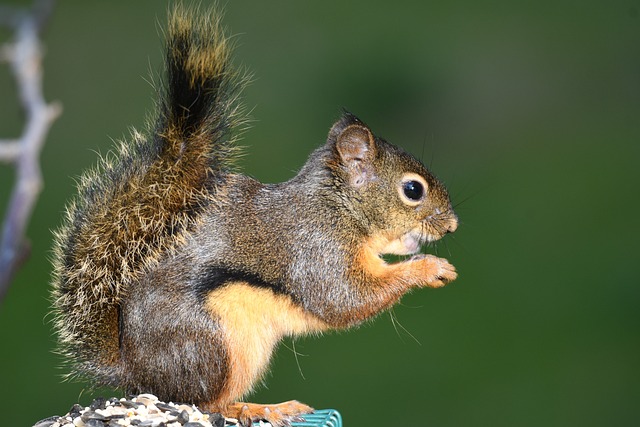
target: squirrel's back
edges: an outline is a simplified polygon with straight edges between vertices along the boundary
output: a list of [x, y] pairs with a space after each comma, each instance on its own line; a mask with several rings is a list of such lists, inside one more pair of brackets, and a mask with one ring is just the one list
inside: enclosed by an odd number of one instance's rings
[[80, 178], [78, 195], [68, 206], [63, 224], [55, 235], [54, 253], [53, 306], [62, 352], [75, 373], [90, 377], [100, 383], [110, 383], [118, 373], [120, 302], [132, 282], [137, 280], [148, 266], [181, 241], [197, 222], [202, 211], [215, 200], [216, 188], [223, 183], [236, 157], [235, 130], [246, 121], [237, 97], [246, 80], [230, 65], [230, 46], [213, 11], [205, 12], [177, 6], [170, 14], [166, 39], [166, 77], [159, 91], [158, 113], [145, 135], [134, 131], [129, 141], [120, 144], [115, 153], [102, 158], [96, 168]]

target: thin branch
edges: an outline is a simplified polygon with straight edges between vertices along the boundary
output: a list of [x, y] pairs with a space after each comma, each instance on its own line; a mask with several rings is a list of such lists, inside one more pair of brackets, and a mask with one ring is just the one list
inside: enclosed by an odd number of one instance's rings
[[14, 140], [0, 140], [0, 162], [12, 163], [16, 161], [20, 154], [21, 149], [21, 145], [20, 141]]
[[29, 252], [25, 232], [34, 207], [42, 186], [39, 156], [47, 134], [52, 123], [61, 114], [61, 105], [57, 103], [47, 104], [43, 97], [42, 86], [42, 51], [38, 36], [53, 7], [54, 0], [36, 1], [33, 9], [28, 11], [6, 7], [0, 8], [0, 25], [9, 26], [14, 32], [14, 41], [3, 50], [3, 58], [9, 63], [18, 87], [18, 95], [26, 117], [23, 134], [16, 140], [0, 141], [0, 157], [3, 161], [15, 163], [16, 169], [16, 180], [4, 220], [0, 244], [0, 301], [4, 298], [14, 274]]

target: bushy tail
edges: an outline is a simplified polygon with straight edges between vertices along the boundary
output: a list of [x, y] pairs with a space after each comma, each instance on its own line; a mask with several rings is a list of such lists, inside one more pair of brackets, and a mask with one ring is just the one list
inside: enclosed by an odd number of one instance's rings
[[159, 114], [147, 135], [133, 132], [131, 142], [121, 143], [116, 153], [100, 160], [98, 167], [81, 177], [78, 196], [68, 205], [64, 223], [55, 234], [53, 286], [52, 294], [56, 328], [59, 335], [60, 349], [75, 374], [89, 377], [98, 383], [117, 385], [119, 350], [119, 304], [131, 283], [137, 280], [144, 269], [175, 244], [192, 228], [197, 217], [213, 199], [216, 189], [236, 158], [235, 131], [246, 122], [237, 97], [247, 79], [233, 69], [230, 63], [230, 46], [221, 29], [216, 12], [176, 7], [169, 16], [166, 46], [166, 78], [160, 91]]

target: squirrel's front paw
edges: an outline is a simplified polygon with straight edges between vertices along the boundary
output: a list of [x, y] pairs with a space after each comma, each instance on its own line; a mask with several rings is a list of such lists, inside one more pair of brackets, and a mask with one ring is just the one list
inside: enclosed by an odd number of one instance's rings
[[441, 287], [454, 280], [457, 278], [457, 274], [453, 265], [449, 263], [446, 259], [427, 254], [420, 254], [411, 258], [411, 262], [418, 263], [420, 264], [415, 266], [419, 269], [421, 275], [421, 285], [436, 288]]

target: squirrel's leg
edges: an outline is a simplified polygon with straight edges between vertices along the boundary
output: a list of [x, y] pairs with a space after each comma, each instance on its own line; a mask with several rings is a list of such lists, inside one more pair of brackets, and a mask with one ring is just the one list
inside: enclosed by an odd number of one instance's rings
[[346, 319], [340, 319], [350, 325], [354, 321], [361, 321], [373, 316], [395, 304], [402, 296], [412, 288], [426, 286], [435, 288], [443, 286], [457, 277], [454, 267], [446, 260], [432, 255], [424, 254], [415, 255], [407, 260], [395, 263], [387, 263], [382, 259], [377, 251], [365, 246], [356, 260], [357, 269], [352, 277], [358, 288], [362, 305], [357, 313], [357, 317], [353, 319], [353, 312], [345, 313]]
[[205, 308], [220, 326], [223, 335], [228, 363], [224, 384], [221, 393], [211, 402], [201, 404], [205, 409], [222, 413], [226, 416], [239, 419], [244, 425], [251, 425], [250, 421], [267, 420], [275, 426], [285, 425], [302, 414], [313, 411], [309, 406], [293, 401], [273, 405], [233, 402], [250, 391], [266, 370], [274, 347], [284, 335], [301, 334], [326, 329], [327, 325], [294, 303], [290, 297], [275, 292], [265, 287], [254, 286], [248, 282], [239, 281], [228, 283], [212, 291], [206, 296]]
[[457, 276], [455, 269], [446, 259], [427, 254], [418, 254], [404, 261], [393, 263], [387, 263], [380, 257], [379, 248], [372, 244], [365, 244], [360, 252], [355, 264], [361, 268], [365, 276], [382, 287], [392, 290], [405, 292], [411, 288], [425, 286], [437, 288], [443, 286], [449, 282], [455, 280]]

